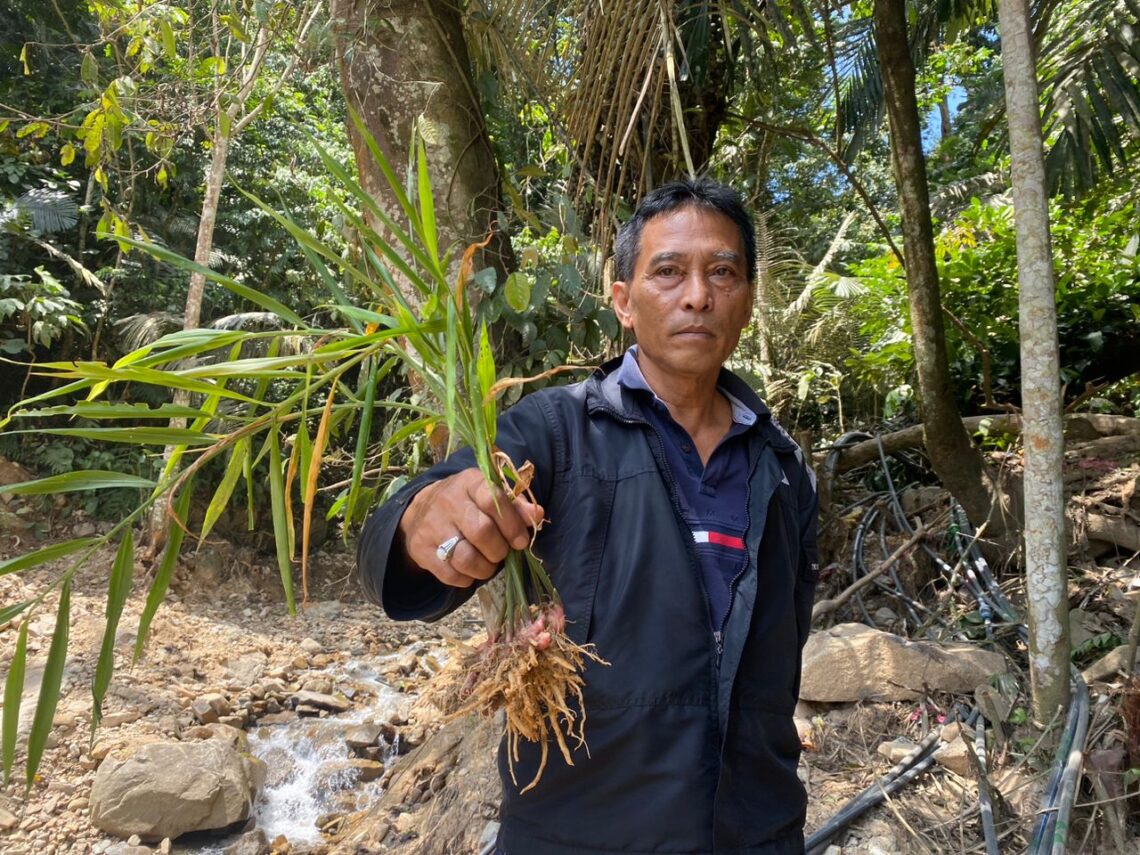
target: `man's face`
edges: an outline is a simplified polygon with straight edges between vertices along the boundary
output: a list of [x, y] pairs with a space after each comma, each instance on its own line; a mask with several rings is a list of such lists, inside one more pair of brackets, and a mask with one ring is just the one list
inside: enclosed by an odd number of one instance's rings
[[629, 281], [613, 283], [613, 304], [620, 323], [636, 335], [643, 372], [681, 377], [713, 377], [732, 352], [751, 314], [752, 298], [743, 244], [737, 225], [723, 214], [694, 206], [685, 206], [647, 221], [642, 232], [636, 266]]

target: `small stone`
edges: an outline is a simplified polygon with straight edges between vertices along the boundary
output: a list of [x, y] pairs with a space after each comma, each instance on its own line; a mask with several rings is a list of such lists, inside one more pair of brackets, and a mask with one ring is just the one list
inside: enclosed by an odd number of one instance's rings
[[974, 749], [961, 739], [943, 744], [933, 754], [934, 760], [945, 768], [963, 777], [968, 777], [972, 774], [973, 768], [969, 755]]
[[0, 831], [10, 831], [19, 825], [19, 818], [8, 810], [0, 807]]
[[893, 764], [900, 762], [903, 758], [917, 747], [913, 742], [903, 737], [899, 737], [892, 741], [881, 743], [877, 749], [877, 753], [885, 757]]
[[[223, 850], [224, 855], [268, 855], [271, 848], [264, 831], [260, 829], [255, 829], [244, 834], [234, 843]], [[272, 851], [289, 851], [286, 849], [275, 849]]]
[[345, 735], [345, 741], [348, 747], [355, 749], [365, 749], [376, 744], [382, 733], [382, 726], [374, 722], [365, 722], [349, 728]]
[[394, 824], [395, 831], [399, 834], [405, 834], [412, 830], [415, 826], [416, 822], [415, 815], [408, 813], [403, 813], [396, 817]]
[[345, 699], [328, 694], [302, 690], [292, 695], [292, 701], [298, 706], [315, 707], [337, 713], [346, 712], [351, 704]]
[[324, 649], [320, 643], [311, 637], [307, 637], [300, 642], [301, 649], [307, 654], [312, 655], [322, 653]]
[[229, 702], [224, 695], [217, 693], [209, 693], [198, 697], [191, 703], [191, 710], [195, 716], [201, 723], [206, 724], [217, 722], [222, 715], [229, 715], [231, 710]]
[[294, 658], [291, 663], [293, 667], [299, 670], [309, 669], [309, 659], [302, 655]]
[[172, 842], [170, 838], [166, 837], [159, 843], [158, 852], [162, 855], [169, 855], [172, 851]]
[[122, 711], [105, 715], [100, 722], [103, 727], [111, 728], [138, 721], [141, 717], [141, 713], [136, 710], [131, 710], [127, 711]]
[[85, 810], [89, 807], [89, 800], [85, 797], [78, 797], [71, 800], [67, 805], [67, 810], [71, 812], [79, 812]]
[[297, 713], [293, 711], [281, 711], [267, 714], [259, 720], [259, 724], [266, 725], [276, 725], [289, 724], [297, 719]]
[[943, 726], [940, 733], [940, 738], [943, 743], [950, 743], [956, 741], [963, 737], [972, 744], [975, 737], [973, 729], [957, 721], [955, 721]]
[[328, 694], [332, 692], [334, 684], [332, 678], [327, 675], [313, 675], [302, 682], [301, 687], [302, 691], [308, 691], [323, 694]]
[[141, 845], [141, 840], [140, 836], [136, 834], [132, 834], [127, 840], [127, 844], [131, 846], [137, 846]]

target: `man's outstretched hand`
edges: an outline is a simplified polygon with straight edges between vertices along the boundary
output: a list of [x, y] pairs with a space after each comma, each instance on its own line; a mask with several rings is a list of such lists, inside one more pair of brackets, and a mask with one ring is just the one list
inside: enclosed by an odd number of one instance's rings
[[[432, 574], [446, 585], [464, 588], [492, 577], [511, 549], [524, 549], [531, 542], [531, 528], [544, 518], [543, 508], [522, 498], [512, 499], [500, 490], [496, 507], [495, 496], [478, 469], [471, 468], [425, 487], [410, 502], [401, 519], [398, 530], [408, 561]], [[461, 538], [449, 560], [443, 562], [437, 554], [438, 546], [457, 534]]]

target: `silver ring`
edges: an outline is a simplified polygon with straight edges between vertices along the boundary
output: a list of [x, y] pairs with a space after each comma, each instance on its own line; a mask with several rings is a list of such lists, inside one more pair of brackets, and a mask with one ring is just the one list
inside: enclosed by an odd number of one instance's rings
[[438, 545], [436, 552], [437, 557], [445, 563], [449, 562], [453, 555], [459, 542], [463, 539], [460, 535], [456, 535], [449, 538]]

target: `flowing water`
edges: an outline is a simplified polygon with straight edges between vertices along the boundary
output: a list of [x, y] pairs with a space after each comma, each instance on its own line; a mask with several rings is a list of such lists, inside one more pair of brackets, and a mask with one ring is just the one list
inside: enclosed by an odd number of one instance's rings
[[[367, 721], [386, 722], [397, 712], [404, 718], [416, 696], [396, 691], [379, 676], [374, 665], [355, 660], [338, 667], [333, 676], [339, 689], [372, 695], [372, 701], [342, 714], [319, 718], [299, 718], [286, 724], [250, 728], [248, 735], [251, 753], [266, 763], [268, 775], [255, 807], [254, 821], [270, 841], [283, 834], [294, 846], [314, 845], [323, 839], [316, 822], [324, 815], [365, 809], [381, 797], [380, 780], [356, 784], [352, 772], [329, 773], [329, 766], [352, 756], [344, 741], [348, 728]], [[184, 836], [174, 846], [177, 855], [222, 855], [224, 848], [239, 839], [240, 833], [221, 837], [200, 834]], [[392, 746], [384, 760], [386, 766], [393, 762], [398, 752], [398, 743]], [[377, 665], [396, 657], [378, 658]]]

